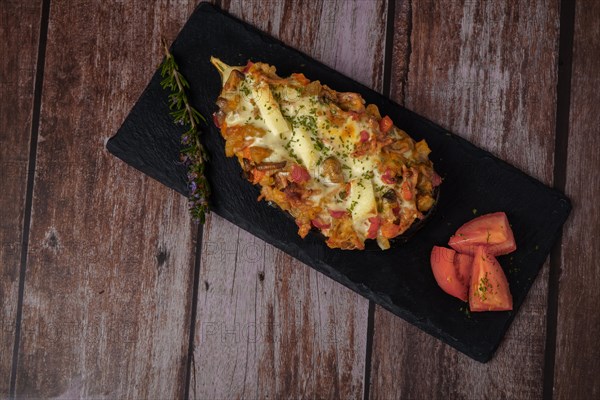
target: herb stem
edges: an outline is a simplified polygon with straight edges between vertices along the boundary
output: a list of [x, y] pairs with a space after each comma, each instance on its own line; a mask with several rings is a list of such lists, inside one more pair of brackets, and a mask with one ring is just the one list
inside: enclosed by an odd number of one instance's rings
[[189, 209], [194, 220], [204, 224], [206, 214], [209, 210], [208, 199], [210, 195], [210, 188], [204, 173], [205, 167], [205, 161], [208, 161], [208, 155], [200, 140], [200, 132], [197, 126], [200, 120], [207, 122], [203, 115], [190, 104], [188, 96], [189, 84], [181, 73], [173, 55], [170, 51], [166, 41], [162, 38], [162, 43], [165, 56], [161, 69], [161, 75], [163, 79], [160, 84], [163, 89], [170, 91], [169, 102], [170, 113], [176, 125], [188, 126], [188, 130], [182, 134], [181, 139], [182, 148], [180, 152], [180, 160], [189, 168], [187, 173], [189, 193]]

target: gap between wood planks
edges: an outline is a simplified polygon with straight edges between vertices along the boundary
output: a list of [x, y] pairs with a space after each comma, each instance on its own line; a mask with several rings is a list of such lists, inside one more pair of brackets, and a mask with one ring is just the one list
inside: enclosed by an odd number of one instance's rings
[[15, 333], [9, 389], [9, 398], [13, 399], [16, 398], [16, 381], [18, 362], [18, 354], [20, 345], [21, 325], [25, 283], [31, 216], [32, 212], [33, 192], [40, 121], [42, 92], [43, 84], [47, 36], [49, 20], [50, 0], [43, 0], [38, 45], [32, 114], [28, 167], [22, 235], [17, 308], [15, 322]]
[[203, 232], [203, 224], [198, 224], [194, 266], [193, 283], [190, 323], [190, 328], [188, 342], [188, 355], [186, 363], [185, 380], [184, 395], [184, 399], [189, 400], [189, 389], [192, 377], [194, 381], [194, 389], [195, 387], [195, 369], [194, 348], [195, 326], [197, 311], [197, 305], [199, 285], [201, 261], [201, 256]]
[[[561, 0], [560, 4], [558, 65], [557, 88], [554, 158], [553, 181], [554, 188], [564, 193], [566, 188], [567, 151], [569, 131], [570, 103], [575, 12], [575, 0]], [[562, 237], [563, 227], [558, 238], [551, 251], [548, 284], [548, 301], [545, 352], [543, 378], [544, 378], [542, 395], [543, 399], [552, 399], [554, 390], [554, 377], [556, 353], [560, 272], [562, 255]]]

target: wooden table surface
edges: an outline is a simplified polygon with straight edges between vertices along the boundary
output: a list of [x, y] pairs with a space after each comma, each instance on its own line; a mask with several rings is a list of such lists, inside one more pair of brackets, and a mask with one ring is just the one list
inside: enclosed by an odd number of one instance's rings
[[185, 199], [123, 163], [105, 151], [105, 142], [117, 130], [162, 59], [160, 37], [173, 41], [198, 1], [2, 0], [0, 4], [0, 242], [0, 398], [168, 398], [223, 399], [227, 398], [480, 399], [600, 399], [600, 213], [594, 205], [600, 193], [600, 0], [425, 0], [217, 1], [220, 7], [477, 144], [571, 197], [574, 209], [558, 241], [491, 363], [480, 364], [213, 214], [202, 229], [190, 222]]

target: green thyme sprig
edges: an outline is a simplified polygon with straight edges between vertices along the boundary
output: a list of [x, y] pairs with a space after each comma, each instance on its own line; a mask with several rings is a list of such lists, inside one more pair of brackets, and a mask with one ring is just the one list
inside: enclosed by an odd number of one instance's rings
[[181, 73], [174, 57], [169, 50], [166, 42], [163, 38], [162, 43], [164, 48], [165, 58], [161, 70], [161, 75], [163, 79], [160, 84], [162, 88], [170, 91], [169, 98], [170, 115], [174, 118], [175, 124], [189, 128], [181, 137], [180, 159], [188, 167], [189, 208], [194, 220], [204, 224], [206, 214], [209, 209], [208, 200], [210, 193], [210, 188], [205, 175], [205, 164], [208, 160], [208, 155], [200, 140], [200, 132], [199, 127], [200, 121], [207, 122], [201, 113], [191, 106], [187, 92], [190, 87], [188, 82]]

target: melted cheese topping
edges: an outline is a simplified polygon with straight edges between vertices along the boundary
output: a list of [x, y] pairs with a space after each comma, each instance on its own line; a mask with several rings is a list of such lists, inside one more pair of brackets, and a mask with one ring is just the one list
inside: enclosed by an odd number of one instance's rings
[[247, 137], [253, 145], [269, 148], [273, 153], [263, 161], [269, 162], [290, 161], [297, 162], [308, 170], [312, 178], [310, 188], [317, 192], [310, 197], [315, 203], [319, 203], [325, 195], [342, 190], [345, 183], [334, 183], [322, 174], [322, 161], [332, 154], [340, 161], [345, 181], [351, 184], [350, 196], [345, 199], [337, 199], [336, 206], [341, 210], [350, 210], [354, 223], [355, 229], [364, 234], [368, 228], [367, 219], [377, 214], [377, 209], [373, 184], [384, 185], [376, 168], [377, 156], [351, 157], [355, 143], [360, 141], [360, 132], [371, 128], [365, 123], [347, 117], [341, 125], [333, 125], [327, 117], [328, 105], [320, 102], [317, 96], [303, 97], [295, 90], [286, 86], [274, 87], [272, 91], [269, 85], [263, 82], [258, 85], [248, 75], [242, 85], [250, 90], [242, 90], [238, 111], [229, 113], [226, 118], [227, 126], [252, 125], [264, 129], [267, 133], [261, 137]]

